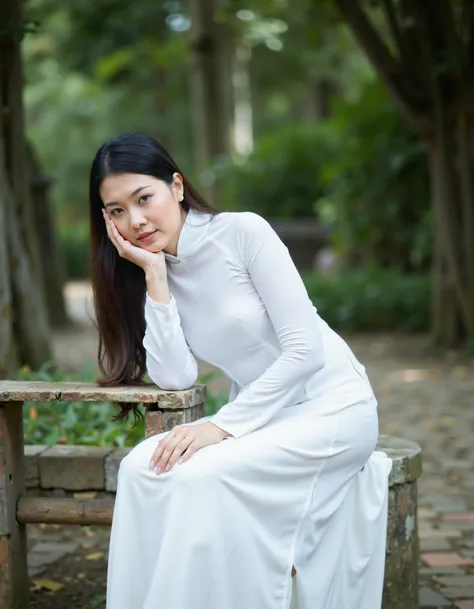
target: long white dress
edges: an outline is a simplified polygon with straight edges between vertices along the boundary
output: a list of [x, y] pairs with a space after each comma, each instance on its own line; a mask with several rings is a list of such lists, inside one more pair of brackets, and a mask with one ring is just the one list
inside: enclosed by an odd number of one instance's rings
[[153, 302], [147, 294], [145, 309], [147, 326], [144, 342], [149, 376], [163, 389], [186, 389], [198, 378], [195, 356], [220, 368], [233, 381], [229, 400], [215, 416], [205, 417], [232, 435], [220, 443], [202, 448], [188, 461], [158, 476], [147, 466], [160, 436], [151, 437], [135, 447], [121, 463], [111, 535], [106, 609], [380, 609], [383, 583], [390, 459], [383, 453], [374, 451], [378, 433], [377, 403], [364, 370], [344, 341], [319, 317], [286, 248], [266, 220], [252, 212], [224, 212], [214, 216], [190, 210], [179, 236], [177, 256], [166, 254], [171, 301], [166, 305]]

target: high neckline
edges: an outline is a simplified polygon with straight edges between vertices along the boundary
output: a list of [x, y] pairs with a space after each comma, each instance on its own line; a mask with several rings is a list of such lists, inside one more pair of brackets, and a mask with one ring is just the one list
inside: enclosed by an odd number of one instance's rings
[[179, 234], [177, 246], [177, 256], [164, 252], [165, 259], [171, 263], [180, 263], [195, 251], [199, 246], [205, 237], [211, 219], [213, 214], [200, 212], [190, 207], [187, 216]]

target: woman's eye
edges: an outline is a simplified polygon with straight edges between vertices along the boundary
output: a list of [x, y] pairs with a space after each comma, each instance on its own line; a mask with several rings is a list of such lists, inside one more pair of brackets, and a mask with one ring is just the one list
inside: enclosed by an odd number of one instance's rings
[[110, 215], [115, 216], [116, 216], [120, 214], [122, 210], [118, 208], [115, 209], [110, 212]]
[[151, 196], [152, 195], [142, 195], [144, 196], [140, 197], [139, 202], [141, 202], [146, 203]]

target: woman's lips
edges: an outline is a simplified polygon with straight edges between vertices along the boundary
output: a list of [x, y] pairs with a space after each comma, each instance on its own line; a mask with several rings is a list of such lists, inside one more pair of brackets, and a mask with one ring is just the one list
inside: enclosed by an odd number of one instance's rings
[[138, 237], [138, 241], [139, 240], [143, 243], [147, 243], [151, 241], [154, 238], [156, 231], [154, 231], [152, 232], [144, 233], [143, 236]]

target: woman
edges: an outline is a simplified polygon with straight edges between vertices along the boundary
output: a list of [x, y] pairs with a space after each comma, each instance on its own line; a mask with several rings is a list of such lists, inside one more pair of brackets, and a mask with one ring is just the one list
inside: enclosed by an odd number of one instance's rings
[[[93, 284], [100, 339], [99, 358], [104, 384], [137, 383], [146, 371], [160, 388], [175, 390], [190, 388], [198, 377], [195, 356], [220, 368], [232, 381], [230, 399], [217, 414], [148, 439], [137, 445], [121, 463], [111, 536], [106, 609], [380, 609], [382, 592], [390, 460], [382, 453], [373, 452], [378, 435], [377, 404], [364, 369], [341, 338], [318, 316], [287, 250], [266, 220], [252, 212], [218, 212], [199, 196], [164, 149], [150, 137], [128, 133], [102, 145], [92, 165], [90, 185]], [[122, 404], [121, 417], [135, 407]]]

